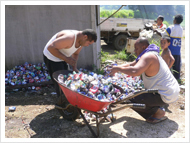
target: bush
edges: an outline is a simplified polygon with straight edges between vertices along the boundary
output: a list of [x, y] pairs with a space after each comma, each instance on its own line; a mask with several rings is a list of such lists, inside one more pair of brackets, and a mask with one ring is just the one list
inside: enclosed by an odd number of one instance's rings
[[111, 11], [107, 10], [104, 10], [100, 12], [100, 17], [108, 17], [112, 14]]
[[163, 21], [163, 25], [164, 24], [168, 27], [170, 25], [167, 21]]
[[[121, 10], [119, 11], [115, 14], [111, 17], [120, 18], [134, 18], [134, 11], [132, 10]], [[116, 11], [117, 10], [111, 10], [113, 11], [109, 10], [102, 10], [100, 13], [100, 17], [108, 17]]]

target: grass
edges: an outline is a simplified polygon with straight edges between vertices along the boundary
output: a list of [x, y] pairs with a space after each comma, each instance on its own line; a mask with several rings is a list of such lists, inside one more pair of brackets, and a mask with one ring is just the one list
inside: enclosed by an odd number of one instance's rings
[[130, 53], [126, 53], [125, 49], [121, 51], [116, 51], [114, 52], [117, 53], [112, 56], [116, 59], [118, 59], [126, 61], [132, 61], [136, 59], [136, 56], [135, 55]]
[[103, 52], [101, 49], [101, 52], [99, 54], [99, 59], [101, 59], [101, 64], [103, 64], [108, 60], [112, 60], [113, 61], [119, 59], [119, 60], [128, 61], [132, 61], [136, 59], [136, 56], [135, 55], [130, 53], [126, 53], [125, 49], [121, 51], [115, 51], [115, 54], [111, 55], [109, 55], [111, 54], [107, 52]]
[[110, 56], [110, 53], [106, 52], [103, 52], [101, 48], [101, 52], [97, 55], [99, 55], [99, 58], [97, 58], [101, 60], [101, 65], [107, 61], [105, 60], [114, 60], [113, 56]]
[[103, 74], [104, 72], [104, 70], [102, 69], [107, 63], [105, 62], [109, 60], [114, 61], [118, 60], [129, 61], [133, 61], [137, 58], [136, 57], [135, 55], [130, 53], [126, 53], [125, 49], [121, 51], [115, 51], [115, 54], [111, 55], [109, 55], [111, 54], [107, 52], [103, 52], [101, 48], [101, 52], [97, 55], [99, 55], [98, 59], [100, 59], [101, 63], [101, 67], [102, 68], [98, 69], [97, 68], [94, 64], [93, 67], [93, 71], [99, 74]]

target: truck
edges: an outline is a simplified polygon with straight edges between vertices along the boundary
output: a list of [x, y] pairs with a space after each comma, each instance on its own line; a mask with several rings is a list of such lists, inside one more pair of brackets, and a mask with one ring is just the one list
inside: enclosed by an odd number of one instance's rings
[[[103, 23], [100, 24], [101, 38], [106, 44], [112, 44], [115, 48], [117, 50], [122, 50], [126, 48], [127, 42], [130, 39], [134, 39], [139, 37], [139, 33], [144, 29], [144, 25], [147, 23], [154, 23], [155, 21], [150, 19], [136, 18], [110, 18], [104, 21], [107, 18], [100, 18], [100, 22], [105, 21]], [[126, 39], [129, 38], [128, 40]]]

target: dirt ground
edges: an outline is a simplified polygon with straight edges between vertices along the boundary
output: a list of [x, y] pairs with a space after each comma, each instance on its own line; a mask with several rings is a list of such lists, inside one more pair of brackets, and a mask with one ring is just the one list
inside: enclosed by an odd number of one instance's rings
[[[50, 85], [42, 88], [38, 91], [17, 91], [19, 92], [7, 91], [5, 93], [5, 138], [93, 138], [93, 137], [88, 127], [83, 122], [82, 118], [78, 119], [75, 121], [68, 121], [61, 117], [57, 110], [53, 107], [56, 100], [56, 96], [54, 88]], [[106, 121], [100, 124], [100, 133], [99, 138], [185, 138], [185, 108], [184, 110], [185, 102], [185, 94], [182, 90], [178, 101], [170, 105], [166, 111], [166, 116], [168, 116], [168, 120], [154, 125], [145, 122], [143, 118], [131, 109], [127, 108], [114, 113], [117, 118], [114, 122], [110, 122]], [[185, 61], [185, 54], [184, 37], [182, 40], [182, 60], [183, 64], [182, 69], [182, 76], [185, 77]], [[102, 47], [103, 51], [113, 52], [115, 50], [111, 47], [102, 42]], [[13, 112], [8, 112], [9, 106], [15, 106], [16, 110]], [[90, 124], [96, 132], [96, 125], [95, 121], [90, 121]]]

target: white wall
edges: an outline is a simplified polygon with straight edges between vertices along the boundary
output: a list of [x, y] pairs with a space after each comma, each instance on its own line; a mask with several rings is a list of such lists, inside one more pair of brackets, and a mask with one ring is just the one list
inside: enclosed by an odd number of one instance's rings
[[78, 67], [86, 68], [92, 66], [94, 63], [98, 68], [100, 63], [97, 59], [97, 55], [100, 50], [100, 29], [96, 25], [96, 15], [95, 6], [87, 5], [53, 5], [55, 6], [47, 5], [38, 5], [40, 6], [32, 5], [6, 5], [5, 8], [5, 68], [10, 69], [17, 65], [23, 64], [27, 62], [35, 64], [43, 61], [43, 54], [42, 52], [47, 41], [56, 33], [61, 30], [66, 29], [71, 29], [82, 30], [88, 28], [94, 29], [98, 33], [98, 38], [96, 43], [88, 47], [84, 47], [79, 56]]

